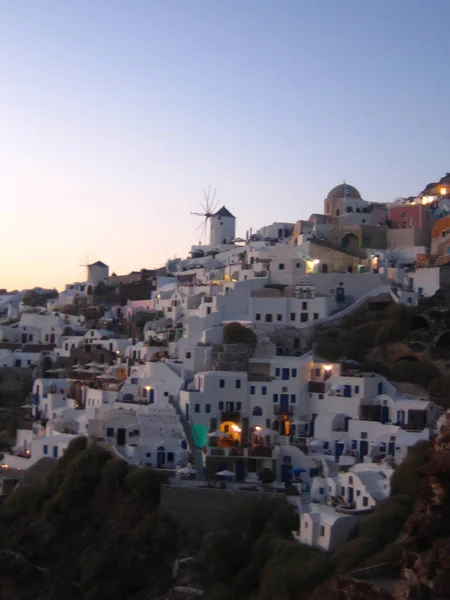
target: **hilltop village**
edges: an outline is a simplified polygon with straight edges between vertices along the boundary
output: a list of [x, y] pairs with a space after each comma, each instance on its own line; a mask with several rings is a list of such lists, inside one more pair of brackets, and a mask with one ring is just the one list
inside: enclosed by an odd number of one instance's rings
[[[3, 405], [10, 407], [15, 426], [3, 416], [1, 437], [0, 492], [6, 499], [31, 478], [38, 478], [53, 470], [72, 442], [81, 436], [131, 467], [155, 469], [167, 478], [161, 490], [161, 508], [183, 528], [215, 530], [228, 511], [249, 495], [283, 497], [293, 507], [296, 521], [290, 533], [295, 543], [333, 553], [345, 544], [358, 524], [391, 496], [391, 480], [417, 444], [429, 441], [445, 420], [445, 381], [450, 340], [445, 328], [450, 280], [450, 176], [449, 172], [440, 181], [429, 184], [416, 196], [385, 203], [367, 203], [356, 188], [345, 183], [334, 187], [324, 198], [322, 213], [294, 223], [276, 222], [238, 238], [231, 205], [206, 214], [209, 239], [192, 247], [188, 258], [168, 261], [164, 268], [116, 275], [101, 260], [87, 265], [86, 281], [67, 284], [63, 291], [38, 289], [0, 294], [0, 392]], [[403, 364], [401, 376], [394, 378], [392, 364]], [[369, 322], [374, 323], [373, 344], [365, 328]], [[356, 351], [350, 336], [353, 330], [362, 349]], [[430, 374], [419, 381], [423, 369]]]

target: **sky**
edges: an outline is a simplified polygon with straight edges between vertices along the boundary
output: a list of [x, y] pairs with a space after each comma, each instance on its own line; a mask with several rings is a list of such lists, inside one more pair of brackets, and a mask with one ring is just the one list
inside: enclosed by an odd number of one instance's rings
[[199, 239], [199, 218], [189, 213], [199, 211], [204, 189], [211, 185], [224, 205], [236, 216], [239, 236], [275, 221], [294, 222], [321, 210], [327, 191], [344, 180], [358, 188], [364, 200], [383, 202], [417, 193], [428, 183], [450, 171], [450, 80], [448, 76], [450, 0], [1, 0], [0, 11], [0, 288], [58, 287], [84, 279], [81, 263], [102, 259], [116, 274], [163, 265], [169, 257], [184, 256]]

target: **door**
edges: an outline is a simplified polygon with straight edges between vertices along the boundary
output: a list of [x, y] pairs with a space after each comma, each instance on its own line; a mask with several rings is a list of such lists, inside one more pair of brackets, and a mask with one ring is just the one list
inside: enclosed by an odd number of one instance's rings
[[189, 421], [189, 404], [186, 404], [185, 407], [185, 415], [186, 421]]
[[50, 343], [53, 344], [55, 343], [55, 334], [53, 333], [51, 334], [50, 335]]
[[287, 464], [283, 464], [281, 468], [281, 480], [286, 483], [290, 481], [291, 481], [291, 477], [290, 472], [292, 468], [292, 466]]
[[342, 455], [344, 448], [344, 444], [340, 442], [337, 442], [335, 448], [335, 455], [336, 459], [340, 459], [338, 458]]
[[387, 406], [382, 406], [381, 409], [381, 423], [387, 423], [389, 419], [389, 407]]
[[354, 491], [353, 487], [348, 487], [348, 502], [351, 503], [353, 502], [354, 496]]
[[164, 447], [159, 447], [157, 453], [157, 468], [162, 468], [164, 465], [166, 461], [165, 462], [165, 457], [166, 455]]
[[368, 454], [368, 441], [360, 441], [360, 451], [359, 449], [360, 456], [361, 458]]
[[289, 395], [287, 394], [281, 394], [280, 397], [280, 413], [286, 415], [288, 414], [289, 408]]
[[23, 344], [27, 343], [27, 334], [22, 334], [21, 337], [21, 343]]
[[210, 431], [213, 432], [217, 430], [217, 418], [211, 418], [210, 421]]
[[244, 461], [242, 460], [237, 460], [236, 463], [236, 481], [244, 481], [245, 479], [245, 468]]
[[126, 432], [125, 428], [118, 428], [117, 431], [117, 444], [118, 446], [122, 446], [125, 445], [126, 439]]
[[282, 371], [282, 379], [285, 380], [289, 380], [289, 371], [291, 371], [287, 368], [283, 368]]
[[58, 458], [58, 448], [59, 447], [55, 446], [53, 448], [53, 458]]
[[395, 442], [390, 442], [388, 448], [388, 454], [394, 456], [395, 454]]

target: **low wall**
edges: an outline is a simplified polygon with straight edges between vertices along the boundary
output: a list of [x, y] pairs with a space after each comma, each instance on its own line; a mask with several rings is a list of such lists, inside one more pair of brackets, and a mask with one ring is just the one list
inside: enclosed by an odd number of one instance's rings
[[285, 495], [276, 493], [223, 490], [211, 488], [193, 487], [184, 487], [173, 485], [163, 485], [161, 491], [161, 502], [160, 507], [161, 511], [167, 514], [184, 529], [189, 532], [200, 534], [219, 529], [227, 525], [235, 513], [243, 509], [248, 505], [256, 502], [273, 501], [281, 504], [286, 502]]

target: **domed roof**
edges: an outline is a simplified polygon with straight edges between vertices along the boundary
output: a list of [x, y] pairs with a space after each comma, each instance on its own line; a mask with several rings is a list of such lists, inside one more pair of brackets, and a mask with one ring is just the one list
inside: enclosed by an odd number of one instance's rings
[[344, 183], [334, 187], [327, 195], [327, 199], [338, 199], [348, 197], [346, 198], [362, 199], [360, 194], [358, 190], [354, 187], [350, 185]]

